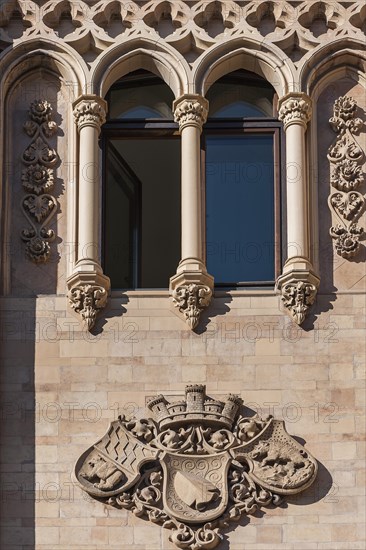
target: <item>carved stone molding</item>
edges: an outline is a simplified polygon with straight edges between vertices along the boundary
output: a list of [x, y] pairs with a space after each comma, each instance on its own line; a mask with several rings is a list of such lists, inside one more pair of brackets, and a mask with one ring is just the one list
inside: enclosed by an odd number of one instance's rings
[[74, 103], [74, 110], [73, 112], [75, 121], [79, 131], [85, 126], [94, 126], [99, 132], [101, 126], [106, 122], [106, 102], [102, 98], [92, 95], [89, 96], [85, 95]]
[[180, 131], [182, 131], [185, 126], [195, 126], [202, 130], [202, 125], [206, 122], [208, 113], [208, 102], [204, 97], [193, 94], [186, 94], [173, 102], [174, 119], [179, 125]]
[[85, 327], [89, 332], [94, 327], [98, 312], [106, 305], [110, 288], [110, 282], [109, 278], [100, 273], [88, 273], [76, 272], [67, 281], [68, 287], [68, 291], [67, 295], [71, 308], [80, 315]]
[[191, 284], [179, 286], [172, 291], [173, 304], [178, 308], [180, 312], [184, 314], [187, 323], [192, 330], [198, 326], [201, 313], [210, 304], [212, 296], [212, 291], [209, 286], [199, 285], [192, 283]]
[[22, 162], [26, 166], [22, 171], [21, 179], [23, 188], [27, 194], [23, 198], [21, 204], [23, 213], [31, 227], [22, 230], [21, 237], [26, 244], [26, 251], [27, 257], [36, 263], [46, 262], [50, 255], [50, 244], [55, 238], [55, 232], [48, 227], [57, 210], [57, 201], [50, 193], [54, 188], [55, 169], [59, 161], [59, 156], [48, 140], [57, 132], [58, 126], [52, 119], [52, 107], [44, 98], [31, 102], [29, 113], [30, 120], [26, 121], [23, 127], [25, 132], [32, 140], [23, 153]]
[[285, 129], [291, 124], [302, 124], [305, 128], [311, 117], [312, 109], [312, 103], [310, 98], [304, 93], [297, 93], [293, 92], [279, 99], [279, 109], [278, 116], [281, 121], [283, 121]]
[[34, 2], [11, 0], [2, 0], [0, 13], [1, 41], [6, 45], [19, 42], [23, 43], [37, 36], [54, 41], [62, 39], [90, 63], [117, 42], [143, 36], [157, 42], [164, 40], [187, 58], [188, 62], [193, 62], [206, 50], [216, 44], [232, 38], [252, 36], [263, 43], [273, 43], [282, 50], [296, 65], [300, 65], [308, 52], [338, 39], [357, 39], [364, 42], [364, 26], [365, 20], [364, 3], [359, 0], [345, 0], [338, 2], [320, 2], [305, 0], [295, 2], [282, 0], [269, 1], [200, 0], [196, 2], [177, 0], [117, 0], [113, 2], [107, 0], [93, 1], [50, 0], [46, 2]]
[[331, 187], [335, 188], [338, 192], [331, 192], [328, 201], [331, 212], [336, 216], [338, 223], [330, 228], [330, 235], [335, 241], [335, 247], [337, 254], [346, 259], [350, 259], [357, 255], [360, 248], [359, 240], [364, 235], [364, 229], [357, 224], [358, 220], [365, 208], [365, 198], [360, 192], [356, 191], [363, 183], [362, 165], [364, 160], [364, 153], [358, 144], [355, 137], [360, 131], [364, 124], [362, 120], [356, 116], [357, 106], [354, 98], [343, 96], [334, 101], [333, 114], [329, 121], [337, 135], [336, 140], [328, 150], [328, 158], [330, 162], [331, 173], [330, 178]]
[[299, 493], [311, 485], [317, 476], [317, 462], [306, 449], [287, 433], [283, 421], [275, 420], [271, 417], [245, 416], [240, 396], [230, 394], [222, 401], [208, 397], [204, 385], [186, 386], [185, 399], [170, 404], [162, 394], [149, 400], [148, 405], [153, 417], [126, 418], [121, 416], [111, 424], [106, 434], [94, 445], [85, 451], [76, 463], [73, 475], [81, 489], [104, 504], [126, 510], [171, 530], [170, 539], [178, 548], [190, 550], [213, 549], [221, 542], [223, 529], [232, 521], [238, 521], [241, 516], [253, 514], [263, 506], [278, 506], [285, 496]]

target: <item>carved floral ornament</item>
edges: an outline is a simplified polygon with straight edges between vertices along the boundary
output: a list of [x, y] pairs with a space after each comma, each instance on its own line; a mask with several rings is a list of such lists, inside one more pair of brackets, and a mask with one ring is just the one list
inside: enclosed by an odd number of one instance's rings
[[57, 210], [56, 198], [49, 193], [53, 190], [55, 169], [59, 161], [58, 154], [48, 141], [57, 131], [58, 126], [52, 119], [52, 107], [46, 100], [40, 99], [31, 103], [29, 113], [30, 120], [26, 121], [23, 127], [25, 132], [32, 140], [23, 153], [22, 160], [25, 167], [22, 171], [22, 186], [26, 193], [21, 203], [23, 213], [29, 223], [30, 227], [22, 230], [21, 237], [26, 244], [26, 256], [36, 263], [46, 262], [50, 254], [50, 244], [55, 238], [55, 232], [48, 227]]
[[103, 105], [99, 102], [95, 100], [91, 99], [85, 99], [78, 102], [73, 111], [75, 121], [77, 125], [79, 131], [85, 126], [95, 126], [99, 132], [100, 127], [105, 123], [106, 119], [106, 113]]
[[285, 129], [292, 123], [302, 124], [305, 128], [311, 117], [312, 107], [311, 99], [306, 94], [293, 92], [289, 96], [285, 96], [281, 101], [278, 115], [279, 119], [283, 122]]
[[185, 400], [169, 403], [162, 394], [149, 400], [148, 405], [153, 417], [127, 419], [123, 416], [111, 423], [106, 434], [82, 454], [75, 466], [74, 477], [82, 489], [105, 504], [126, 510], [171, 530], [170, 539], [178, 548], [192, 550], [215, 548], [222, 539], [222, 530], [232, 521], [238, 521], [241, 515], [250, 515], [263, 506], [278, 506], [285, 496], [301, 492], [312, 484], [317, 474], [317, 462], [301, 445], [286, 432], [283, 421], [274, 420], [271, 416], [261, 419], [258, 415], [247, 417], [242, 415], [242, 399], [231, 393], [224, 402], [208, 397], [204, 385], [186, 386]]
[[174, 115], [174, 119], [179, 125], [180, 131], [182, 131], [184, 127], [193, 125], [197, 127], [201, 130], [204, 123], [206, 122], [208, 114], [208, 102], [203, 96], [188, 95], [188, 94], [175, 101], [173, 105]]
[[360, 249], [360, 240], [364, 234], [364, 229], [357, 222], [364, 210], [365, 204], [365, 197], [358, 191], [364, 180], [362, 170], [362, 166], [365, 156], [355, 137], [360, 132], [364, 125], [363, 121], [356, 116], [357, 105], [354, 99], [348, 96], [344, 96], [335, 101], [333, 109], [334, 114], [329, 121], [337, 135], [336, 140], [328, 150], [328, 158], [330, 162], [331, 172], [330, 180], [331, 186], [337, 190], [331, 193], [328, 200], [329, 207], [336, 217], [338, 223], [330, 228], [330, 235], [334, 240], [337, 254], [347, 259], [356, 256]]

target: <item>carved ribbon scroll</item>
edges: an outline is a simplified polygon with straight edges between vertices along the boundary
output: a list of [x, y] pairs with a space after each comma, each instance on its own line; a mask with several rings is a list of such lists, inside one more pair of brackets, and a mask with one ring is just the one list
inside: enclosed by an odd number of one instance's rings
[[46, 100], [37, 100], [31, 103], [29, 113], [29, 119], [24, 125], [24, 131], [32, 140], [23, 153], [22, 160], [25, 167], [22, 171], [22, 186], [26, 193], [21, 202], [22, 210], [29, 223], [30, 227], [22, 230], [21, 234], [22, 240], [26, 242], [26, 253], [28, 258], [36, 263], [46, 262], [50, 254], [50, 243], [55, 239], [55, 232], [49, 228], [49, 224], [57, 210], [57, 201], [50, 193], [54, 186], [55, 168], [60, 160], [56, 151], [50, 144], [49, 140], [57, 131], [58, 126], [52, 119], [52, 107]]
[[328, 157], [331, 167], [331, 185], [336, 191], [332, 191], [328, 201], [330, 208], [340, 222], [330, 228], [330, 234], [335, 241], [335, 247], [337, 254], [347, 259], [354, 257], [358, 252], [360, 247], [359, 241], [365, 230], [357, 224], [358, 220], [364, 210], [365, 198], [359, 191], [363, 181], [362, 166], [364, 159], [364, 153], [358, 144], [355, 137], [360, 131], [363, 126], [363, 121], [355, 116], [357, 107], [355, 100], [347, 95], [336, 100], [334, 106], [334, 113], [329, 122], [337, 135], [335, 143], [329, 148]]

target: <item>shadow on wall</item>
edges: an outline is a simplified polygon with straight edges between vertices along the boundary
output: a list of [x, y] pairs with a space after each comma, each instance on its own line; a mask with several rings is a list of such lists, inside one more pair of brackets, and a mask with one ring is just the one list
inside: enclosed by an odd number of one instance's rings
[[[3, 263], [4, 287], [0, 300], [1, 332], [0, 354], [1, 406], [0, 432], [2, 437], [1, 458], [0, 547], [5, 550], [30, 550], [35, 548], [35, 506], [47, 505], [47, 484], [42, 484], [42, 473], [36, 483], [35, 469], [36, 459], [36, 434], [39, 439], [38, 444], [49, 444], [48, 438], [54, 436], [57, 425], [44, 418], [42, 407], [36, 402], [35, 391], [50, 391], [47, 386], [51, 363], [49, 349], [50, 341], [44, 333], [43, 323], [53, 322], [56, 326], [57, 313], [51, 296], [57, 294], [58, 287], [63, 284], [66, 258], [59, 254], [58, 250], [62, 240], [58, 237], [66, 223], [66, 211], [63, 180], [59, 176], [63, 166], [59, 159], [65, 157], [58, 147], [64, 140], [63, 132], [59, 127], [62, 122], [60, 100], [60, 84], [57, 76], [37, 67], [31, 73], [32, 60], [26, 67], [17, 67], [21, 74], [10, 89], [5, 106], [5, 124], [7, 135], [3, 175], [6, 208], [2, 212], [2, 227], [9, 228], [4, 234], [3, 250], [7, 253]], [[45, 219], [44, 212], [37, 211], [37, 201], [44, 193], [53, 196], [54, 214], [46, 226], [56, 234], [50, 245], [50, 256], [47, 262], [36, 263], [26, 256], [27, 239], [22, 239], [23, 232], [39, 228]], [[53, 133], [47, 136], [48, 151], [35, 142], [46, 137], [36, 120], [29, 115], [30, 105], [43, 98], [53, 106], [52, 120], [56, 122]], [[58, 151], [54, 163], [42, 166], [41, 154], [49, 155], [51, 150]], [[36, 316], [38, 294], [51, 295], [44, 302], [45, 309]], [[30, 208], [25, 216], [26, 199]], [[29, 162], [24, 162], [26, 150]], [[40, 378], [35, 380], [35, 372]]]

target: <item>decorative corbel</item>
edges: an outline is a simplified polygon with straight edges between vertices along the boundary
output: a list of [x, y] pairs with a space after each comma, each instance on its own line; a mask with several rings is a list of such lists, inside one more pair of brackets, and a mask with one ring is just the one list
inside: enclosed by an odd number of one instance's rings
[[192, 330], [198, 326], [201, 313], [210, 303], [212, 295], [212, 291], [209, 286], [199, 285], [192, 283], [191, 284], [179, 286], [172, 291], [173, 304], [178, 307], [180, 312], [184, 314], [187, 323]]
[[364, 230], [357, 222], [365, 208], [365, 197], [357, 190], [363, 183], [362, 165], [364, 160], [364, 153], [358, 144], [355, 137], [364, 125], [363, 121], [356, 117], [357, 104], [353, 98], [344, 96], [337, 99], [334, 104], [333, 115], [329, 121], [337, 135], [335, 143], [328, 150], [328, 157], [331, 169], [331, 186], [337, 190], [331, 193], [328, 200], [330, 210], [336, 216], [338, 223], [330, 228], [330, 235], [334, 239], [336, 253], [346, 259], [351, 259], [358, 254], [360, 247], [359, 239], [364, 235]]
[[43, 263], [47, 261], [50, 255], [50, 243], [56, 238], [53, 230], [49, 228], [49, 223], [56, 213], [57, 209], [57, 201], [50, 193], [54, 188], [55, 169], [59, 161], [59, 157], [55, 149], [51, 146], [49, 139], [57, 132], [58, 126], [52, 119], [52, 107], [44, 98], [31, 102], [29, 113], [29, 120], [23, 125], [25, 133], [33, 139], [22, 155], [22, 162], [27, 167], [22, 170], [22, 184], [26, 194], [21, 203], [23, 213], [31, 227], [22, 230], [21, 237], [26, 244], [26, 256], [35, 263]]
[[174, 304], [184, 316], [188, 325], [192, 329], [197, 328], [202, 310], [209, 306], [212, 297], [214, 281], [213, 277], [208, 274], [204, 261], [202, 235], [202, 227], [200, 147], [200, 134], [208, 113], [208, 103], [206, 99], [196, 94], [186, 94], [174, 102], [173, 107], [175, 121], [179, 124], [181, 135], [182, 159], [182, 175], [181, 179], [182, 191], [182, 249], [181, 260], [177, 268], [177, 272], [170, 280], [170, 292]]

